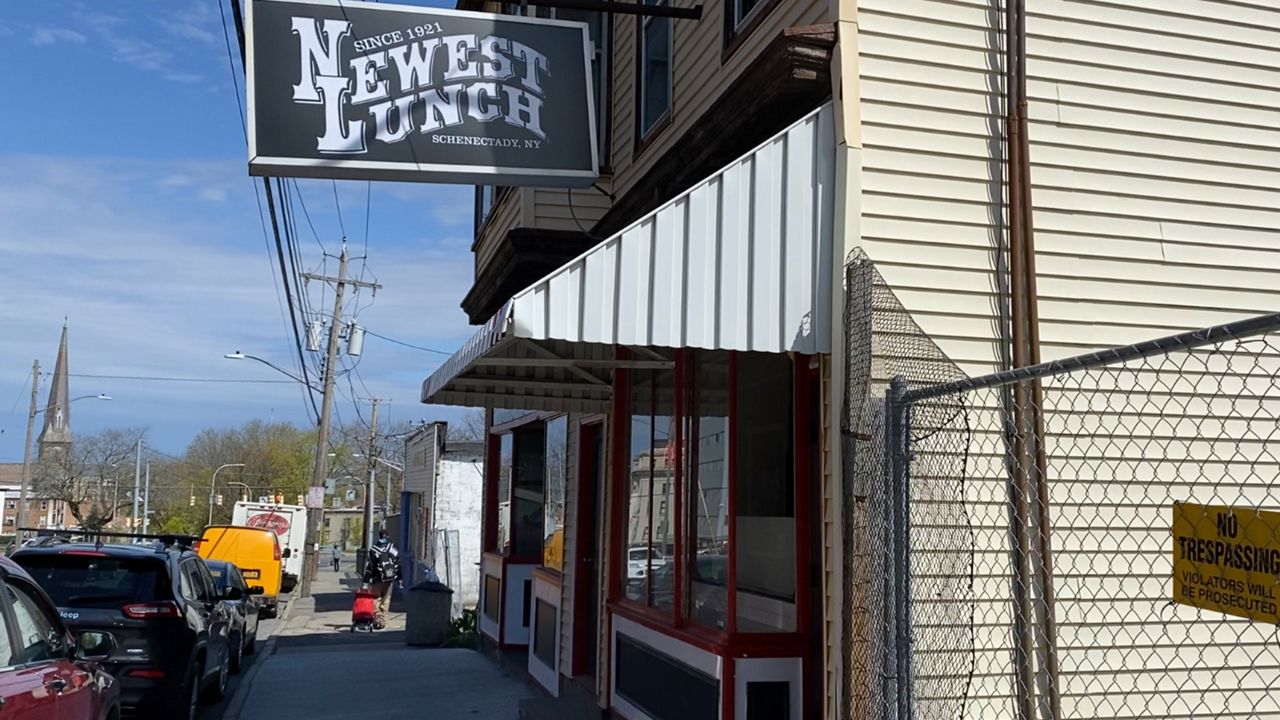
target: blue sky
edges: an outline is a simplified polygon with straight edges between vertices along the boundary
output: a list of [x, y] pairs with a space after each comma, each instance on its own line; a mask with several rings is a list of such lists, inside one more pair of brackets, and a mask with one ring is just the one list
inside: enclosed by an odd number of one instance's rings
[[[294, 367], [281, 301], [255, 195], [261, 181], [248, 178], [244, 137], [217, 0], [124, 0], [81, 2], [45, 0], [38, 3], [7, 3], [0, 19], [0, 59], [14, 84], [0, 121], [0, 462], [21, 459], [32, 358], [51, 370], [63, 317], [69, 321], [71, 374], [261, 380], [284, 379], [262, 365], [223, 359], [223, 354], [237, 349]], [[353, 255], [364, 255], [368, 212], [366, 276], [386, 286], [374, 298], [363, 292], [348, 308], [367, 329], [413, 344], [452, 352], [473, 332], [458, 305], [474, 275], [470, 248], [472, 195], [470, 187], [338, 181], [319, 181], [297, 181], [316, 233], [299, 217], [300, 248], [306, 268], [336, 273], [336, 260], [325, 260], [322, 252], [338, 253], [344, 233]], [[253, 417], [309, 423], [300, 388], [292, 383], [192, 383], [72, 377], [72, 396], [107, 392], [113, 402], [82, 401], [72, 411], [72, 431], [86, 434], [108, 426], [147, 426], [153, 446], [177, 454], [200, 428], [236, 425]], [[462, 411], [418, 404], [419, 384], [446, 356], [417, 351], [368, 336], [363, 355], [335, 402], [340, 420], [355, 421], [352, 393], [392, 399], [384, 408], [392, 419], [457, 419]], [[312, 284], [310, 302], [331, 307], [332, 295]], [[451, 6], [440, 0], [419, 5]]]

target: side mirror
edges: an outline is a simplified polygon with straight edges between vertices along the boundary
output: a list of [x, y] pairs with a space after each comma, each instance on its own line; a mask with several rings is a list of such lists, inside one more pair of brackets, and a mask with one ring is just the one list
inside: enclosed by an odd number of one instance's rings
[[249, 586], [249, 595], [253, 596], [256, 595], [262, 595], [266, 592], [263, 586]]
[[116, 639], [110, 634], [97, 631], [86, 631], [80, 633], [76, 639], [75, 657], [78, 661], [97, 663], [105, 662], [117, 648]]
[[232, 586], [224, 590], [224, 598], [228, 600], [239, 600], [243, 599], [244, 595], [240, 588]]
[[290, 548], [286, 548], [282, 554], [282, 559], [290, 559], [292, 552]]

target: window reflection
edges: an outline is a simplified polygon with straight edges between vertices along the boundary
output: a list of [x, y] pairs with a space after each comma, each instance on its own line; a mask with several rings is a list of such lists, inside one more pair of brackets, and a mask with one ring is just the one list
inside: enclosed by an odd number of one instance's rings
[[673, 608], [673, 581], [676, 523], [675, 510], [674, 403], [674, 373], [670, 370], [656, 371], [637, 371], [633, 374], [631, 401], [630, 475], [626, 559], [626, 597], [637, 602], [668, 609]]
[[545, 506], [544, 521], [543, 566], [563, 571], [564, 523], [567, 464], [568, 416], [561, 416], [548, 422], [546, 426], [545, 465]]
[[690, 381], [686, 396], [684, 440], [688, 449], [684, 458], [692, 543], [687, 554], [690, 580], [686, 612], [691, 621], [718, 629], [724, 629], [727, 609], [728, 543], [728, 486], [729, 432], [727, 392], [729, 382], [727, 353], [692, 352], [687, 355], [685, 375]]

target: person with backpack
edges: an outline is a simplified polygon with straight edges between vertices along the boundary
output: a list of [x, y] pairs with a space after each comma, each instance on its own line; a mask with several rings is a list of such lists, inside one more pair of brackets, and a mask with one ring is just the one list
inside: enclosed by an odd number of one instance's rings
[[362, 581], [369, 586], [377, 601], [376, 618], [374, 624], [374, 629], [383, 629], [394, 583], [401, 581], [401, 570], [398, 550], [390, 541], [386, 530], [380, 530], [378, 539], [370, 549], [366, 561]]

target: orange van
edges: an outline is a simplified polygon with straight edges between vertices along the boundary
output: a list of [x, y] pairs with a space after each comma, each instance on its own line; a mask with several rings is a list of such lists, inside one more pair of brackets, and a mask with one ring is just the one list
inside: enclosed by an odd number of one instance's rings
[[282, 555], [276, 534], [269, 529], [240, 526], [210, 526], [205, 529], [198, 547], [198, 553], [201, 557], [229, 562], [239, 568], [245, 580], [251, 588], [258, 586], [262, 587], [263, 616], [268, 618], [277, 616], [283, 569]]

